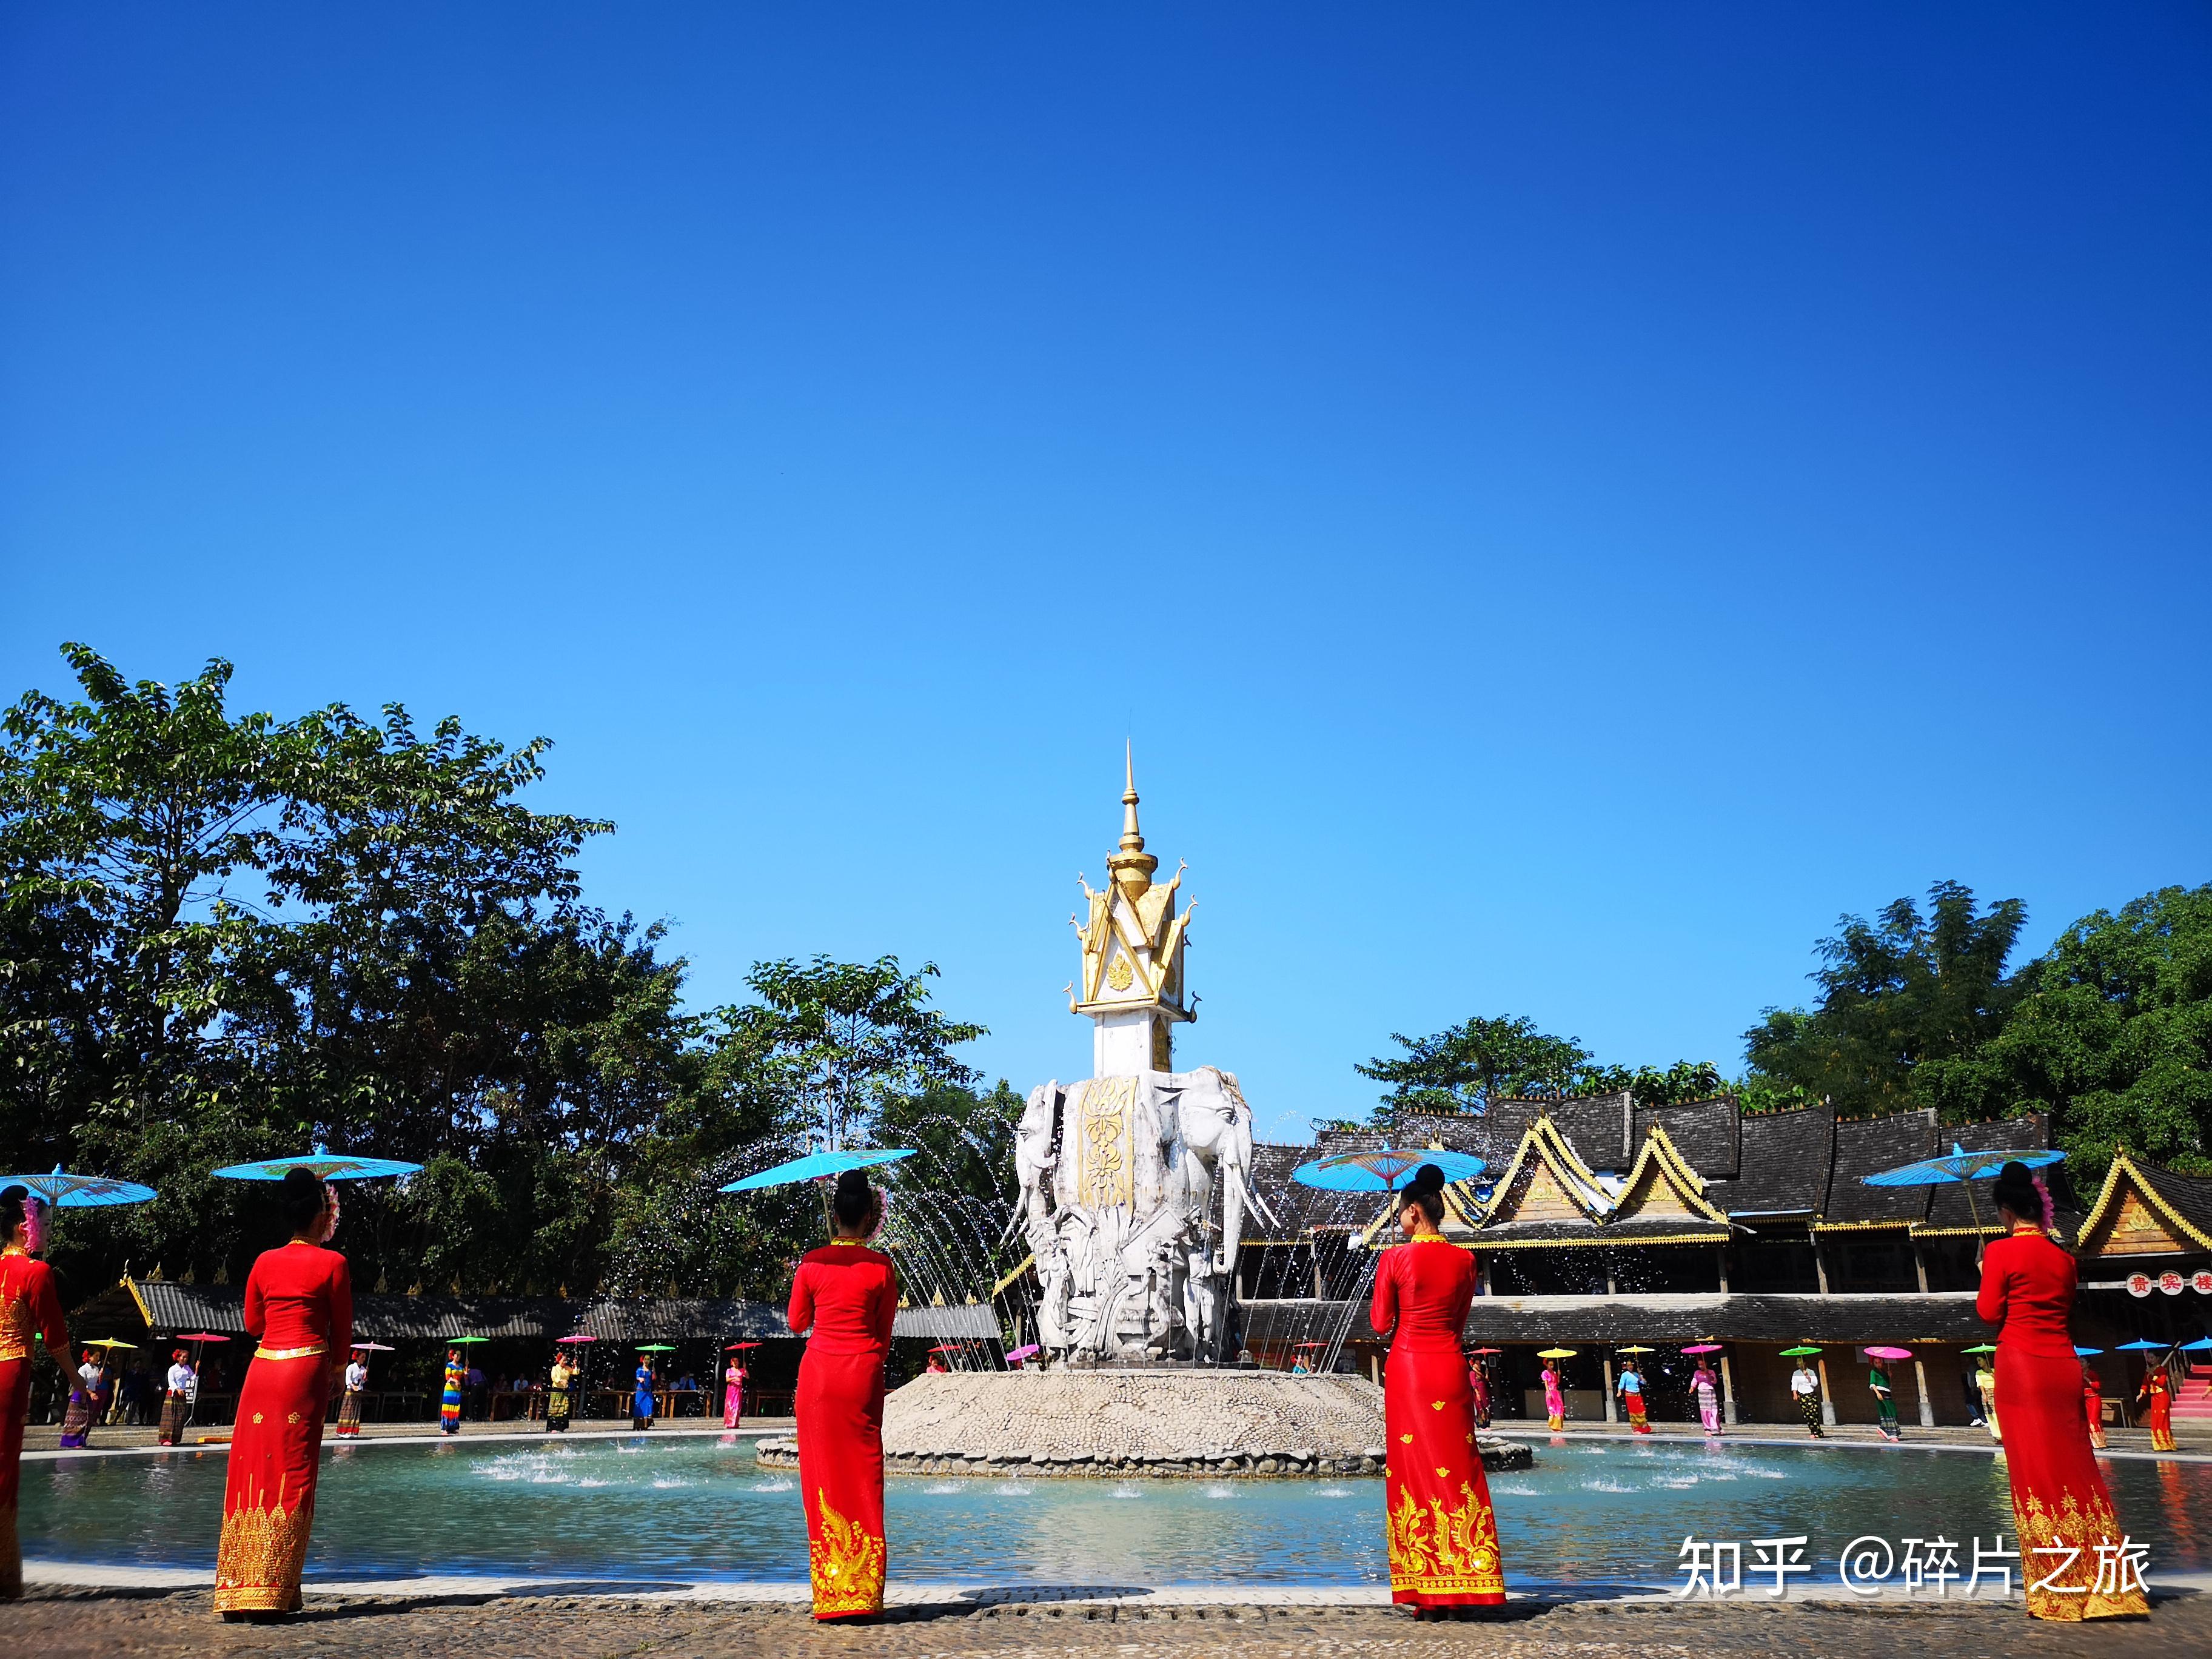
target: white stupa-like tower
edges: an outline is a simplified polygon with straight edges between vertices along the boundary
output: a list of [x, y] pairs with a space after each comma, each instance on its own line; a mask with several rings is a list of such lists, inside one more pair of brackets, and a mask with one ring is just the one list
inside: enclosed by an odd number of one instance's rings
[[1109, 884], [1102, 892], [1083, 883], [1088, 915], [1076, 922], [1082, 933], [1082, 973], [1069, 1006], [1094, 1022], [1093, 1076], [1101, 1078], [1173, 1070], [1173, 1026], [1195, 1018], [1185, 1001], [1184, 955], [1188, 911], [1176, 913], [1181, 871], [1163, 887], [1152, 881], [1160, 860], [1147, 851], [1139, 826], [1132, 754], [1126, 753], [1122, 831], [1117, 849], [1108, 856]]
[[1247, 1207], [1265, 1211], [1251, 1189], [1252, 1115], [1233, 1075], [1212, 1066], [1177, 1072], [1173, 1055], [1175, 1027], [1193, 1019], [1182, 972], [1188, 912], [1176, 908], [1181, 872], [1164, 886], [1152, 881], [1159, 860], [1145, 849], [1132, 765], [1125, 756], [1122, 834], [1102, 892], [1084, 884], [1088, 912], [1073, 921], [1081, 933], [1081, 980], [1071, 988], [1070, 1010], [1093, 1022], [1092, 1077], [1064, 1085], [1056, 1079], [1031, 1091], [1015, 1140], [1022, 1208], [1016, 1219], [1029, 1240], [1040, 1286], [1037, 1340], [1054, 1358], [1083, 1363], [1208, 1359], [1235, 1352], [1235, 1261]]

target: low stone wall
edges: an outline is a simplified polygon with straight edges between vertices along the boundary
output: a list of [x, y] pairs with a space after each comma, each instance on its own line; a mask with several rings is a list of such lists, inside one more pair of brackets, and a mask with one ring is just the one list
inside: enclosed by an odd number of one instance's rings
[[[1113, 1370], [1034, 1372], [953, 1372], [923, 1376], [887, 1396], [884, 1434], [887, 1470], [901, 1474], [1098, 1477], [1304, 1476], [1381, 1474], [1385, 1456], [1382, 1390], [1364, 1377], [1245, 1370]], [[1527, 1468], [1533, 1457], [1526, 1445], [1485, 1436], [1480, 1444], [1487, 1468]], [[789, 1467], [796, 1459], [795, 1442], [780, 1437], [758, 1443], [758, 1461], [770, 1467]]]

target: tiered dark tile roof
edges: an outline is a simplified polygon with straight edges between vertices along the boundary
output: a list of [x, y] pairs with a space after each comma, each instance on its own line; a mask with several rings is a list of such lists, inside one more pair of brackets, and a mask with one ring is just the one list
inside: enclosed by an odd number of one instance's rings
[[1633, 1115], [1633, 1146], [1640, 1150], [1650, 1127], [1662, 1127], [1684, 1159], [1708, 1182], [1736, 1178], [1740, 1169], [1741, 1113], [1735, 1097], [1723, 1096], [1706, 1100], [1662, 1106], [1636, 1105]]
[[1761, 1217], [1779, 1218], [1793, 1213], [1808, 1216], [1817, 1213], [1826, 1201], [1833, 1158], [1835, 1120], [1832, 1110], [1822, 1106], [1743, 1117], [1739, 1128], [1739, 1166], [1735, 1179], [1711, 1182], [1705, 1196], [1717, 1207], [1756, 1228]]
[[1874, 1221], [1917, 1222], [1927, 1216], [1929, 1188], [1923, 1187], [1873, 1187], [1864, 1184], [1863, 1176], [1933, 1156], [1938, 1151], [1936, 1115], [1931, 1109], [1874, 1119], [1840, 1121], [1836, 1127], [1836, 1152], [1822, 1218], [1828, 1224]]

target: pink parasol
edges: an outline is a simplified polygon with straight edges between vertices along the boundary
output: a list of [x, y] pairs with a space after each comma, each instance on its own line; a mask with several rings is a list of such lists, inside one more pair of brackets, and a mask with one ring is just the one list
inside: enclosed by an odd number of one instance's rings
[[1709, 1342], [1687, 1346], [1680, 1351], [1686, 1355], [1698, 1355], [1720, 1352], [1724, 1345]]
[[555, 1340], [557, 1345], [574, 1345], [590, 1344], [598, 1340], [591, 1335], [578, 1334]]
[[1008, 1352], [1006, 1357], [1009, 1363], [1015, 1363], [1033, 1356], [1042, 1351], [1037, 1344], [1029, 1344]]
[[391, 1346], [372, 1341], [355, 1341], [350, 1346], [356, 1352], [396, 1352]]
[[1887, 1360], [1906, 1360], [1913, 1357], [1910, 1350], [1893, 1346], [1869, 1346], [1863, 1351], [1872, 1357]]
[[173, 1340], [184, 1341], [227, 1343], [232, 1339], [228, 1336], [212, 1333], [203, 1332], [198, 1333], [181, 1334]]

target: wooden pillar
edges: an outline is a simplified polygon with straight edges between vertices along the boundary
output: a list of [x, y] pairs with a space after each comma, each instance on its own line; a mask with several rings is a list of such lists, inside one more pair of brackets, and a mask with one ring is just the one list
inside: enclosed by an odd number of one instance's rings
[[1732, 1386], [1732, 1378], [1729, 1355], [1724, 1349], [1720, 1357], [1719, 1368], [1723, 1401], [1723, 1424], [1728, 1426], [1735, 1426], [1739, 1423], [1738, 1409]]
[[1821, 1415], [1824, 1426], [1834, 1427], [1838, 1421], [1826, 1357], [1823, 1353], [1816, 1361], [1821, 1394]]
[[1608, 1424], [1617, 1424], [1620, 1420], [1617, 1401], [1613, 1388], [1614, 1376], [1611, 1360], [1608, 1354], [1602, 1359], [1605, 1419]]
[[1316, 1300], [1324, 1299], [1325, 1292], [1317, 1237], [1310, 1239], [1309, 1246], [1312, 1273], [1312, 1294]]
[[1370, 1379], [1378, 1387], [1382, 1384], [1382, 1362], [1379, 1352], [1370, 1352]]
[[1723, 1244], [1717, 1247], [1718, 1289], [1723, 1295], [1729, 1294], [1728, 1267], [1728, 1246]]
[[1929, 1294], [1929, 1288], [1924, 1254], [1921, 1241], [1917, 1235], [1908, 1235], [1913, 1255], [1919, 1292], [1923, 1295]]
[[[1919, 1397], [1919, 1422], [1923, 1428], [1932, 1428], [1936, 1425], [1933, 1403], [1929, 1392], [1928, 1377], [1923, 1361], [1917, 1354], [1912, 1361]], [[1923, 1278], [1924, 1289], [1924, 1270]]]
[[1831, 1293], [1819, 1232], [1808, 1227], [1808, 1234], [1814, 1256], [1819, 1294], [1824, 1297]]

